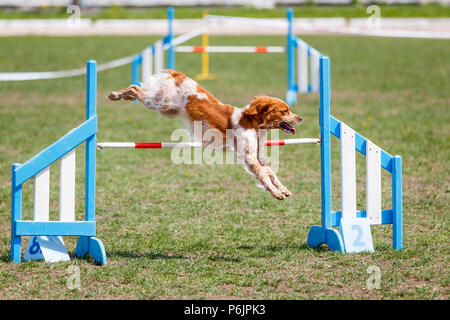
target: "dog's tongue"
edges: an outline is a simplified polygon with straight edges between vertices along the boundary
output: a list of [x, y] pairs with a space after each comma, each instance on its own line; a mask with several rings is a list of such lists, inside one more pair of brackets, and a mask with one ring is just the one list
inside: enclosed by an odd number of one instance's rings
[[295, 134], [296, 130], [292, 126], [285, 122], [281, 122], [280, 124], [283, 128], [284, 129], [288, 130], [290, 134]]

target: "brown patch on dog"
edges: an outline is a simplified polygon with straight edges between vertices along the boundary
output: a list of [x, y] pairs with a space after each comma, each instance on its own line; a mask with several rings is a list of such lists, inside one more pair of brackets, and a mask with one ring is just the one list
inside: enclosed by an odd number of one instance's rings
[[167, 72], [174, 78], [176, 87], [177, 86], [180, 86], [184, 81], [187, 77], [187, 76], [182, 73], [172, 69], [168, 69]]
[[208, 95], [206, 99], [199, 99], [195, 94], [188, 97], [189, 101], [186, 106], [186, 110], [192, 121], [206, 121], [211, 128], [219, 130], [225, 138], [226, 134], [226, 129], [232, 129], [231, 117], [235, 109], [230, 105], [220, 103], [217, 99], [201, 86], [198, 83], [196, 92]]
[[244, 112], [240, 120], [239, 121], [239, 125], [246, 129], [253, 129], [258, 130], [260, 125], [260, 121], [259, 118], [252, 116], [247, 115]]
[[226, 135], [226, 129], [232, 129], [231, 118], [234, 109], [232, 106], [215, 102], [214, 100], [208, 99], [198, 99], [196, 95], [192, 95], [188, 97], [189, 101], [186, 106], [186, 110], [192, 121], [206, 121], [211, 128], [216, 129], [220, 131], [225, 138]]

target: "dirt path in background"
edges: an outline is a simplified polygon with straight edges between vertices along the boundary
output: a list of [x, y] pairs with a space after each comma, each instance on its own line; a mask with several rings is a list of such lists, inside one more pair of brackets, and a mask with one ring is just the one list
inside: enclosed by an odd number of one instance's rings
[[[450, 19], [444, 18], [427, 19], [423, 18], [385, 18], [380, 20], [379, 28], [368, 28], [366, 19], [356, 18], [352, 19], [336, 18], [299, 18], [294, 20], [294, 34], [339, 34], [372, 36], [393, 37], [442, 38], [450, 39]], [[40, 20], [31, 19], [27, 20], [0, 20], [0, 36], [37, 35], [64, 36], [118, 35], [164, 35], [167, 31], [167, 21], [163, 19], [139, 20], [99, 20], [81, 19], [78, 27], [68, 26], [66, 19], [54, 19]], [[286, 35], [286, 19], [262, 19], [224, 18], [224, 21], [212, 21], [209, 26], [209, 32], [213, 35]], [[174, 34], [182, 34], [204, 26], [204, 21], [199, 19], [174, 20]]]

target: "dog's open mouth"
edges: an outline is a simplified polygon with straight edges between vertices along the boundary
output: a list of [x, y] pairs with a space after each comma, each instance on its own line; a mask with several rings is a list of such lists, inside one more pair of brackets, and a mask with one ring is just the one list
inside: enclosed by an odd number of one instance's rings
[[286, 122], [283, 121], [279, 123], [279, 125], [283, 131], [289, 134], [295, 134], [296, 130], [291, 125]]

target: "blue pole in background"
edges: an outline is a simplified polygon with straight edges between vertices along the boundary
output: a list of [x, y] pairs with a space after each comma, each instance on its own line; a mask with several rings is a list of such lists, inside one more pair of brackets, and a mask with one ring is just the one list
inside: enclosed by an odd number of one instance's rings
[[286, 96], [286, 101], [288, 105], [292, 105], [297, 103], [297, 94], [295, 88], [295, 75], [294, 68], [295, 64], [294, 51], [295, 50], [294, 45], [295, 40], [293, 34], [292, 28], [293, 16], [294, 15], [293, 11], [290, 7], [287, 11], [288, 28], [287, 39], [287, 66], [288, 88]]
[[169, 45], [168, 54], [167, 68], [170, 69], [175, 69], [175, 55], [174, 48], [172, 44], [173, 36], [173, 25], [174, 13], [174, 9], [173, 7], [169, 7], [167, 8], [168, 28], [168, 41]]
[[139, 67], [141, 63], [141, 55], [139, 54], [134, 57], [132, 63], [132, 78], [131, 80], [132, 84], [140, 86], [140, 80]]

